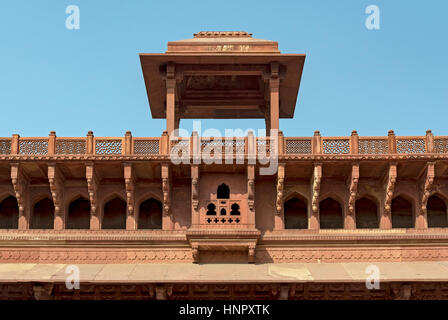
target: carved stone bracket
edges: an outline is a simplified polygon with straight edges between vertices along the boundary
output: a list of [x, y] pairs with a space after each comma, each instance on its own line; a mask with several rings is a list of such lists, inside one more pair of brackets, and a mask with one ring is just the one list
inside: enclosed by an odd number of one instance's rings
[[50, 163], [48, 166], [48, 176], [51, 193], [54, 205], [55, 216], [61, 216], [61, 211], [64, 186], [63, 187], [64, 181], [64, 177], [55, 163]]
[[248, 178], [247, 183], [248, 183], [247, 187], [248, 193], [248, 206], [250, 211], [253, 212], [255, 209], [255, 196], [254, 198], [255, 190], [255, 166], [253, 165], [248, 165], [247, 171], [248, 170], [247, 174]]
[[398, 284], [393, 284], [391, 287], [392, 292], [392, 296], [394, 300], [410, 300], [415, 290], [411, 284], [404, 284], [396, 283]]
[[250, 244], [248, 247], [248, 263], [255, 263], [255, 249], [256, 245], [254, 244]]
[[52, 296], [54, 284], [52, 283], [46, 283], [44, 284], [38, 285], [34, 285], [33, 288], [34, 299], [37, 300], [52, 300], [54, 296]]
[[163, 203], [163, 211], [164, 215], [170, 215], [171, 205], [171, 175], [170, 168], [169, 164], [163, 164], [161, 168], [162, 177], [162, 181]]
[[135, 180], [133, 168], [131, 163], [125, 163], [124, 166], [124, 173], [125, 185], [126, 197], [128, 213], [131, 216], [135, 215], [134, 214], [134, 198]]
[[172, 294], [172, 290], [173, 286], [171, 285], [167, 285], [161, 284], [155, 286], [156, 299], [159, 300], [166, 300], [170, 298]]
[[17, 201], [18, 205], [19, 213], [19, 217], [23, 217], [25, 214], [25, 196], [26, 192], [29, 182], [28, 178], [21, 167], [19, 163], [11, 163], [11, 178], [13, 187]]
[[196, 211], [198, 210], [199, 202], [199, 169], [198, 165], [192, 165], [191, 168], [192, 188], [192, 202], [193, 210]]
[[291, 286], [287, 284], [283, 284], [281, 285], [272, 285], [272, 295], [275, 297], [277, 297], [277, 300], [288, 300], [289, 298], [289, 294], [291, 290], [290, 287]]
[[359, 164], [353, 164], [349, 182], [348, 209], [348, 214], [353, 215], [355, 211], [355, 204], [357, 193], [359, 178]]
[[320, 163], [315, 163], [314, 167], [312, 185], [312, 210], [313, 214], [317, 214], [318, 213], [319, 203], [320, 189], [322, 174], [322, 164]]
[[95, 168], [93, 163], [87, 163], [86, 166], [86, 175], [88, 191], [91, 209], [91, 215], [96, 217], [97, 213], [97, 191], [99, 183], [99, 180], [96, 173]]
[[198, 263], [199, 261], [199, 246], [196, 244], [192, 244], [192, 253], [193, 261], [194, 263]]
[[284, 188], [285, 168], [285, 164], [279, 164], [278, 166], [277, 181], [277, 187], [276, 208], [276, 213], [277, 215], [281, 214], [281, 212], [283, 208], [283, 194]]
[[395, 185], [397, 177], [397, 164], [395, 163], [391, 163], [389, 167], [388, 173], [385, 180], [385, 201], [384, 207], [386, 215], [391, 213], [391, 204], [394, 192]]
[[435, 176], [435, 163], [430, 161], [427, 165], [426, 170], [426, 175], [424, 176], [424, 180], [422, 193], [421, 198], [421, 212], [426, 215], [427, 207], [427, 202], [429, 198], [433, 185]]

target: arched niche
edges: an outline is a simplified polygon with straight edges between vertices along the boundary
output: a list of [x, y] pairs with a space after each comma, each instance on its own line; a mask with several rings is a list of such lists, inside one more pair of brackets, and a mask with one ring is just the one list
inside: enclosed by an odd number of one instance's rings
[[308, 229], [308, 205], [305, 199], [297, 195], [293, 196], [284, 202], [284, 213], [285, 229]]
[[102, 229], [126, 229], [126, 202], [119, 197], [115, 197], [107, 202], [104, 206], [103, 215], [102, 225]]
[[67, 229], [90, 229], [90, 201], [83, 197], [78, 197], [69, 204], [67, 219], [66, 226]]
[[320, 227], [322, 229], [342, 229], [344, 224], [343, 221], [343, 213], [341, 203], [330, 197], [323, 200], [319, 203]]
[[140, 204], [139, 210], [138, 229], [162, 229], [162, 203], [154, 198], [149, 198], [151, 199], [146, 200]]

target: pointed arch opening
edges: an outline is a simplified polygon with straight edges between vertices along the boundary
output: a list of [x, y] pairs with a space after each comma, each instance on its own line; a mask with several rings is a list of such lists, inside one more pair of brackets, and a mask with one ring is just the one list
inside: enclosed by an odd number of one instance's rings
[[79, 197], [70, 203], [68, 212], [66, 228], [69, 229], [90, 229], [90, 201], [83, 197]]
[[162, 229], [162, 203], [154, 198], [151, 198], [141, 203], [139, 210], [138, 229]]
[[119, 198], [116, 197], [109, 201], [105, 204], [103, 214], [102, 229], [126, 229], [126, 202]]
[[0, 229], [18, 229], [18, 218], [19, 212], [17, 200], [14, 196], [10, 196], [0, 202]]
[[218, 186], [217, 191], [217, 199], [229, 199], [230, 197], [230, 189], [226, 184], [222, 183], [222, 184]]
[[428, 227], [431, 228], [443, 227], [444, 228], [448, 227], [448, 222], [447, 207], [445, 201], [440, 197], [436, 195], [432, 195], [434, 196], [429, 197], [427, 204], [427, 215]]
[[399, 196], [392, 200], [391, 209], [392, 224], [392, 228], [413, 228], [415, 224], [414, 221], [413, 211], [413, 207], [412, 203], [403, 197]]
[[339, 202], [331, 198], [327, 198], [319, 203], [320, 225], [320, 229], [343, 229], [343, 217], [342, 208]]
[[33, 229], [54, 229], [54, 205], [53, 201], [48, 198], [44, 198], [38, 202], [34, 205], [31, 219], [30, 228]]
[[360, 229], [365, 228], [379, 228], [378, 210], [377, 205], [375, 202], [366, 197], [358, 199], [355, 203], [356, 221], [356, 228]]
[[206, 215], [216, 215], [216, 205], [212, 203], [211, 203], [207, 205], [207, 210]]
[[240, 207], [237, 203], [233, 203], [231, 206], [231, 210], [230, 215], [238, 215], [239, 217], [240, 213]]
[[307, 204], [306, 200], [296, 196], [284, 202], [284, 213], [285, 229], [308, 229], [308, 221]]

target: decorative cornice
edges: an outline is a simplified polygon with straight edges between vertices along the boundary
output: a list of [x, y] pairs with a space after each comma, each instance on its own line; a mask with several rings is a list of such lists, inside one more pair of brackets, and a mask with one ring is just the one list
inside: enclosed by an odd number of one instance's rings
[[[448, 154], [401, 154], [379, 155], [357, 155], [343, 154], [339, 155], [311, 154], [298, 154], [294, 155], [279, 155], [279, 161], [360, 161], [369, 160], [388, 161], [411, 160], [423, 160], [427, 161], [448, 160]], [[78, 155], [56, 155], [46, 156], [24, 155], [0, 155], [0, 161], [86, 161], [170, 161], [170, 155]], [[237, 159], [237, 155], [232, 155], [231, 159]], [[247, 163], [248, 158], [246, 154], [244, 158]], [[239, 155], [238, 159], [241, 159]]]

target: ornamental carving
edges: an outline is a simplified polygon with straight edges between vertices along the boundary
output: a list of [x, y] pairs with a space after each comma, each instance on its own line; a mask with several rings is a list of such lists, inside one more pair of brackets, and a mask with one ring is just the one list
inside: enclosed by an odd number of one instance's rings
[[192, 188], [192, 202], [193, 210], [197, 211], [198, 210], [199, 202], [199, 168], [197, 165], [193, 165], [192, 167], [191, 165]]
[[426, 214], [427, 210], [427, 202], [429, 198], [433, 185], [435, 176], [435, 166], [434, 162], [427, 163], [426, 174], [424, 177], [424, 180], [422, 193], [421, 198], [421, 210], [423, 214]]
[[99, 180], [96, 174], [95, 168], [93, 163], [90, 163], [86, 164], [86, 173], [87, 185], [90, 203], [91, 209], [91, 215], [96, 217], [97, 213], [97, 192], [99, 181]]
[[349, 184], [348, 211], [351, 216], [355, 213], [355, 204], [359, 179], [359, 164], [354, 164], [352, 167], [352, 172], [350, 178]]
[[320, 163], [316, 163], [314, 167], [312, 182], [312, 210], [313, 214], [317, 214], [318, 212], [319, 204], [320, 188], [322, 173], [322, 164]]
[[134, 176], [134, 172], [132, 166], [133, 165], [129, 163], [125, 163], [124, 166], [125, 189], [126, 193], [126, 198], [128, 213], [131, 216], [135, 215], [134, 214], [134, 205], [135, 207], [134, 198], [135, 180]]
[[284, 187], [285, 169], [285, 165], [283, 164], [279, 164], [278, 168], [277, 177], [277, 186], [276, 209], [276, 213], [280, 215], [283, 208], [283, 197]]
[[386, 177], [385, 184], [385, 205], [384, 209], [386, 214], [390, 214], [391, 212], [391, 204], [394, 192], [395, 185], [397, 176], [397, 166], [395, 163], [389, 165], [388, 173]]
[[312, 152], [312, 141], [310, 138], [306, 139], [302, 139], [286, 138], [285, 143], [286, 141], [286, 145], [285, 148], [286, 154], [311, 154]]
[[161, 168], [162, 182], [163, 205], [163, 214], [166, 215], [170, 215], [171, 205], [171, 179], [170, 168], [168, 164], [164, 164]]
[[63, 187], [64, 178], [60, 171], [55, 164], [48, 164], [48, 176], [51, 193], [54, 205], [55, 216], [61, 216], [61, 210], [63, 198], [63, 194], [64, 186]]
[[16, 198], [18, 205], [19, 212], [19, 216], [25, 216], [25, 195], [27, 190], [28, 184], [28, 179], [21, 168], [20, 164], [16, 163], [11, 163], [11, 179]]

